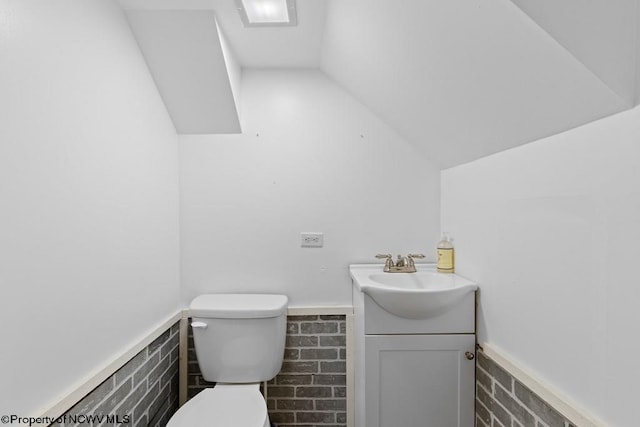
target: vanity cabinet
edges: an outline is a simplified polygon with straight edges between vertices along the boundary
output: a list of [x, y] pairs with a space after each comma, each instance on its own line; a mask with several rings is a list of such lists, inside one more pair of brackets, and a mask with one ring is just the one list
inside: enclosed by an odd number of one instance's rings
[[452, 307], [440, 313], [425, 318], [411, 319], [395, 315], [385, 310], [369, 295], [359, 290], [354, 280], [353, 293], [354, 315], [354, 329], [355, 427], [474, 427], [475, 369], [475, 292], [470, 292]]
[[474, 400], [475, 364], [464, 355], [475, 347], [475, 337], [471, 334], [462, 335], [365, 335], [365, 376], [366, 380], [365, 403], [365, 427], [472, 427], [474, 420]]

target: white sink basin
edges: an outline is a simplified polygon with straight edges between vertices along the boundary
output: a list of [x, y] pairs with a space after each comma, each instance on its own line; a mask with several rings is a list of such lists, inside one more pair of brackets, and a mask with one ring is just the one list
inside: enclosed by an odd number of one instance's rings
[[455, 274], [438, 273], [433, 265], [417, 264], [417, 273], [383, 273], [383, 265], [375, 264], [356, 264], [350, 266], [350, 271], [353, 282], [358, 290], [368, 295], [381, 307], [388, 312], [397, 316], [410, 319], [424, 319], [442, 314], [458, 303], [469, 293], [478, 289], [475, 283]]

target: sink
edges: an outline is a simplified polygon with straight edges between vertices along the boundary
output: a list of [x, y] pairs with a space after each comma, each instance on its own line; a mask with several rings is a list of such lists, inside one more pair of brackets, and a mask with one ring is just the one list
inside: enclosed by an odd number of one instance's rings
[[350, 266], [350, 271], [353, 282], [357, 289], [372, 298], [378, 305], [391, 314], [408, 319], [424, 319], [440, 315], [453, 307], [458, 303], [469, 293], [473, 292], [478, 288], [475, 283], [455, 274], [437, 272], [435, 266], [431, 264], [416, 264], [418, 271], [414, 273], [383, 273], [383, 265], [375, 264], [355, 264]]

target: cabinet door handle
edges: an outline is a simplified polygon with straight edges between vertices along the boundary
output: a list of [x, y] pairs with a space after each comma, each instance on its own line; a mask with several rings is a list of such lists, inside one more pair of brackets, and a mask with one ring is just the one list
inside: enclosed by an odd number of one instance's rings
[[471, 360], [473, 360], [475, 358], [475, 354], [472, 352], [468, 351], [464, 353], [466, 354], [465, 355], [466, 359]]

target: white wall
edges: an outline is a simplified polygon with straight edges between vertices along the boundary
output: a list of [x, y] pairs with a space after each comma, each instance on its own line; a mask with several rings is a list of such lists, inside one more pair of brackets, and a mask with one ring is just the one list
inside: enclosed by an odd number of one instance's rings
[[178, 166], [177, 136], [121, 10], [110, 1], [46, 0], [0, 0], [0, 334], [2, 341], [0, 372], [0, 414], [30, 415], [43, 408], [139, 340], [179, 307]]
[[[402, 253], [425, 252], [433, 259], [439, 224], [439, 174], [436, 168], [386, 125], [318, 71], [244, 71], [241, 99], [242, 135], [181, 136], [181, 209], [183, 297], [187, 302], [197, 294], [208, 292], [285, 292], [293, 305], [351, 304], [348, 263], [375, 262], [374, 255], [380, 252]], [[325, 247], [321, 249], [300, 248], [300, 234], [304, 230], [325, 232]]]
[[480, 282], [479, 340], [494, 345], [613, 426], [637, 425], [637, 388], [640, 378], [636, 355], [640, 353], [638, 336], [640, 289], [635, 266], [640, 256], [640, 167], [640, 107], [627, 112], [515, 149], [445, 171], [442, 175], [442, 225], [456, 237], [458, 272]]

